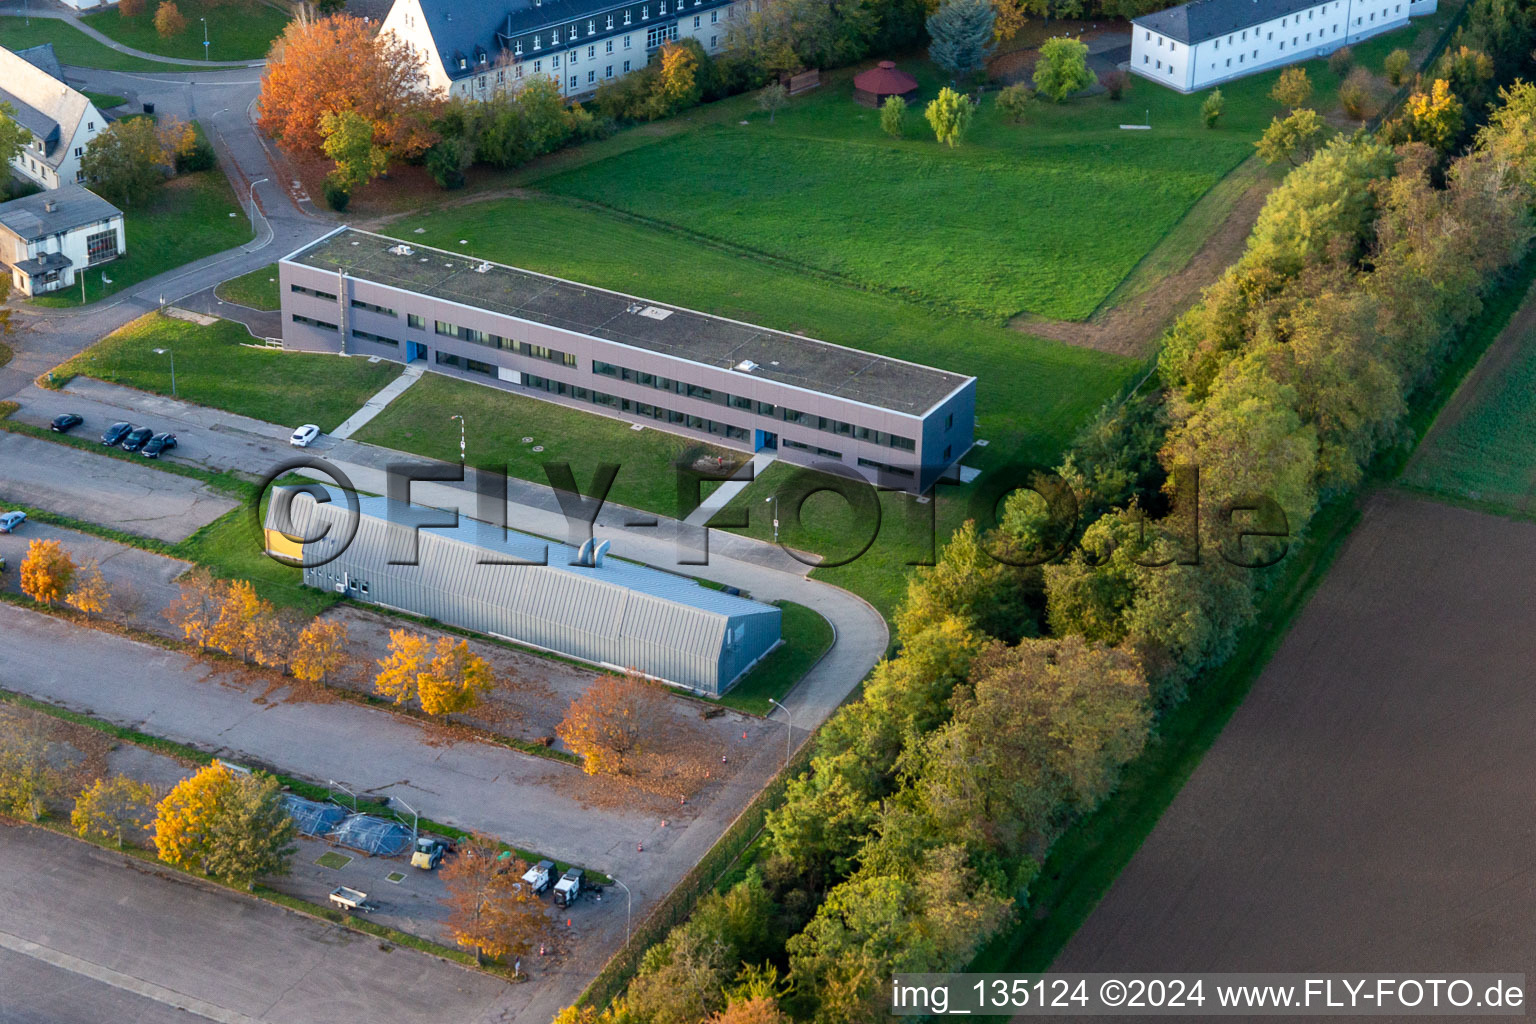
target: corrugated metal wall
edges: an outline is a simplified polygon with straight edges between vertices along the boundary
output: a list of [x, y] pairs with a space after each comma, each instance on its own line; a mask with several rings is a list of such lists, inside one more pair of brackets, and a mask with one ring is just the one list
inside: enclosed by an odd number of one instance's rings
[[[343, 588], [352, 599], [382, 604], [464, 628], [509, 638], [590, 662], [637, 669], [649, 675], [714, 695], [779, 641], [779, 609], [741, 601], [747, 612], [729, 615], [638, 591], [600, 578], [601, 570], [576, 573], [549, 566], [476, 564], [495, 552], [425, 528], [417, 532], [417, 565], [390, 565], [389, 560], [408, 558], [410, 529], [363, 513], [354, 539], [335, 560], [304, 572], [304, 583], [325, 589]], [[291, 513], [301, 535], [313, 536], [321, 531], [314, 518], [333, 524], [330, 537], [304, 547], [305, 559], [313, 561], [337, 549], [346, 504], [296, 501]], [[565, 549], [551, 544], [551, 559]]]

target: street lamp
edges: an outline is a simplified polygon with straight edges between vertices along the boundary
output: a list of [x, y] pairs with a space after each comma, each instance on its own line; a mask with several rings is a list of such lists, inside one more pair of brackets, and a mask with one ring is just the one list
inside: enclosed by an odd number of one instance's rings
[[769, 702], [784, 712], [787, 720], [786, 741], [786, 759], [785, 763], [787, 768], [791, 755], [792, 735], [793, 731], [792, 714], [786, 706], [769, 696]]
[[209, 61], [209, 42], [207, 25], [205, 16], [199, 19], [203, 24], [204, 38], [203, 44], [205, 48], [205, 61]]
[[250, 211], [250, 217], [253, 229], [255, 228], [255, 220], [257, 209], [254, 197], [254, 190], [257, 185], [267, 182], [269, 178], [265, 177], [251, 183], [248, 191]]
[[625, 946], [628, 947], [631, 933], [630, 924], [632, 916], [632, 895], [627, 886], [623, 882], [616, 878], [612, 878], [613, 883], [619, 885], [624, 889], [627, 898], [626, 917], [626, 941]]
[[450, 415], [450, 420], [458, 420], [460, 425], [460, 442], [461, 466], [465, 463], [466, 456], [465, 435], [465, 421], [463, 416], [459, 414]]
[[177, 395], [176, 381], [174, 363], [174, 354], [172, 350], [167, 348], [153, 348], [154, 354], [164, 354], [170, 356], [170, 365], [172, 393], [174, 399]]
[[774, 507], [773, 522], [773, 539], [774, 543], [778, 543], [779, 539], [779, 517], [778, 494], [764, 499], [765, 503], [772, 502]]

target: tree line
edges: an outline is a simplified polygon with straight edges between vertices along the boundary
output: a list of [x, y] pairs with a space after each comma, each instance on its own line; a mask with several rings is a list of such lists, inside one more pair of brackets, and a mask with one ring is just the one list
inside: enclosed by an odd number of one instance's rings
[[[1122, 768], [1139, 754], [1165, 713], [1232, 653], [1274, 574], [1189, 551], [1229, 542], [1220, 528], [1243, 522], [1257, 566], [1305, 536], [1320, 502], [1358, 487], [1373, 457], [1407, 440], [1412, 402], [1442, 371], [1486, 295], [1527, 256], [1536, 188], [1536, 85], [1509, 79], [1532, 42], [1527, 8], [1499, 0], [1477, 0], [1450, 60], [1462, 62], [1461, 47], [1484, 53], [1500, 72], [1431, 78], [1420, 95], [1453, 97], [1470, 115], [1448, 147], [1414, 135], [1412, 104], [1379, 131], [1333, 136], [1301, 162], [1267, 200], [1242, 257], [1168, 333], [1152, 388], [1105, 410], [1080, 434], [1040, 492], [1070, 485], [1081, 513], [1066, 532], [1037, 492], [1012, 495], [994, 529], [968, 524], [947, 544], [936, 566], [916, 572], [895, 621], [900, 654], [876, 667], [860, 699], [837, 712], [815, 737], [809, 770], [790, 782], [747, 878], [702, 900], [694, 916], [646, 953], [637, 978], [612, 1008], [568, 1008], [560, 1024], [686, 1024], [800, 1020], [830, 1023], [879, 1017], [893, 972], [959, 970], [1027, 905], [1029, 886], [1056, 837], [1113, 791]], [[1047, 564], [1031, 564], [1070, 541], [1073, 554]]]

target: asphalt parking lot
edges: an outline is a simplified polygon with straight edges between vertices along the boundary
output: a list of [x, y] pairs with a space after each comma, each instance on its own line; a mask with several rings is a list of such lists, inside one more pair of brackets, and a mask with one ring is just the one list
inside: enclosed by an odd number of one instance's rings
[[237, 506], [236, 501], [194, 479], [24, 435], [0, 432], [0, 504], [20, 504], [170, 542], [177, 542]]
[[1522, 972], [1536, 957], [1536, 829], [1531, 814], [1536, 792], [1536, 611], [1530, 567], [1536, 563], [1536, 525], [1384, 492], [1373, 499], [1332, 569], [1247, 697], [1159, 823], [1053, 966], [1059, 971], [1243, 971]]

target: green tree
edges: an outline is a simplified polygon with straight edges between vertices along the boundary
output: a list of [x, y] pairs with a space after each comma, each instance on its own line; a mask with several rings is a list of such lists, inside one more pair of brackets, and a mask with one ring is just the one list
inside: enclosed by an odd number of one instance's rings
[[942, 0], [934, 14], [927, 19], [927, 27], [930, 38], [929, 55], [935, 64], [947, 71], [957, 80], [963, 80], [984, 68], [994, 46], [996, 13], [991, 0]]
[[31, 138], [31, 132], [21, 126], [15, 119], [16, 109], [8, 102], [0, 100], [0, 164], [8, 164], [22, 153]]
[[958, 145], [966, 133], [973, 118], [974, 108], [969, 98], [948, 87], [943, 87], [935, 99], [929, 103], [925, 111], [925, 117], [934, 131], [937, 139], [952, 148]]
[[1045, 41], [1041, 46], [1038, 60], [1033, 73], [1033, 80], [1037, 92], [1059, 103], [1072, 94], [1092, 86], [1098, 80], [1093, 71], [1087, 67], [1087, 45], [1079, 40], [1066, 37], [1055, 37]]
[[780, 83], [773, 83], [760, 91], [758, 95], [758, 106], [760, 110], [769, 113], [771, 125], [774, 121], [777, 112], [788, 104], [788, 90]]
[[1224, 97], [1220, 89], [1215, 89], [1203, 101], [1200, 112], [1202, 121], [1207, 129], [1214, 129], [1223, 115], [1225, 104]]
[[155, 796], [153, 786], [120, 774], [100, 779], [77, 796], [70, 823], [81, 837], [114, 842], [121, 849], [125, 834], [140, 839], [154, 817]]
[[290, 860], [296, 851], [297, 827], [282, 798], [281, 787], [276, 779], [263, 773], [236, 777], [218, 813], [210, 823], [210, 846], [203, 865], [210, 874], [247, 889], [252, 888], [257, 877], [288, 874]]
[[1275, 101], [1290, 109], [1294, 110], [1305, 104], [1312, 94], [1312, 85], [1305, 69], [1299, 66], [1292, 66], [1283, 70], [1269, 94]]
[[1394, 87], [1402, 84], [1411, 60], [1410, 55], [1406, 49], [1398, 48], [1390, 52], [1384, 60], [1384, 71], [1389, 81]]
[[1276, 116], [1255, 145], [1259, 157], [1270, 165], [1285, 161], [1296, 167], [1309, 159], [1314, 148], [1326, 132], [1326, 126], [1317, 112], [1309, 108], [1300, 108], [1293, 111], [1283, 119]]
[[904, 134], [908, 106], [904, 98], [893, 95], [887, 97], [881, 108], [880, 116], [881, 128], [885, 133], [893, 138], [900, 139]]
[[1521, 178], [1527, 189], [1536, 194], [1536, 84], [1521, 80], [1499, 90], [1499, 103], [1494, 106], [1485, 125], [1478, 130], [1476, 142], [1479, 149], [1509, 164]]
[[322, 150], [335, 164], [334, 175], [337, 183], [350, 193], [387, 171], [389, 159], [387, 150], [376, 142], [376, 126], [363, 115], [349, 109], [338, 112], [326, 112], [319, 118], [319, 128], [322, 139]]
[[1464, 124], [1464, 107], [1445, 79], [1435, 79], [1429, 93], [1415, 92], [1409, 98], [1406, 105], [1405, 117], [1410, 136], [1413, 140], [1423, 142], [1439, 152], [1447, 152], [1459, 137]]
[[173, 118], [166, 118], [158, 122], [146, 117], [120, 119], [111, 123], [86, 144], [81, 167], [94, 189], [113, 201], [126, 206], [136, 206], [148, 201], [174, 167], [176, 156], [195, 147], [196, 137], [190, 126]]
[[1013, 123], [1018, 124], [1023, 122], [1034, 99], [1034, 90], [1020, 81], [1008, 86], [999, 91], [995, 102], [997, 109]]

